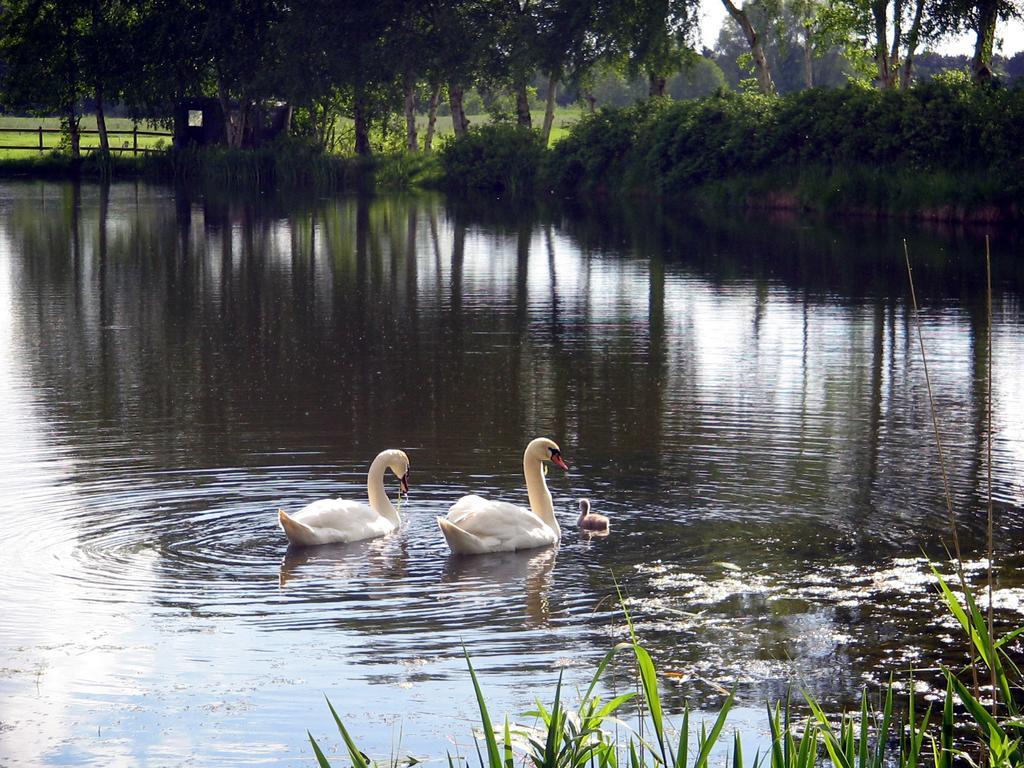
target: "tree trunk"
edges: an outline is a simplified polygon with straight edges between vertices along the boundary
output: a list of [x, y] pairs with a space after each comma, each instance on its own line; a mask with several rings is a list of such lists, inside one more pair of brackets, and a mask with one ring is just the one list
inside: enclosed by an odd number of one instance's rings
[[436, 83], [432, 90], [430, 100], [428, 107], [428, 119], [426, 133], [424, 139], [424, 152], [428, 153], [432, 151], [432, 143], [436, 125], [437, 109], [440, 97], [441, 87], [441, 83]]
[[759, 36], [754, 29], [744, 9], [740, 9], [730, 0], [722, 0], [727, 10], [740, 27], [744, 34], [750, 47], [755, 66], [756, 74], [760, 89], [766, 95], [775, 94], [775, 87], [771, 75], [770, 68]]
[[583, 99], [586, 101], [589, 113], [593, 115], [596, 111], [596, 98], [591, 91], [583, 91]]
[[97, 129], [99, 137], [101, 152], [107, 156], [110, 152], [109, 139], [105, 119], [103, 89], [101, 85], [97, 85], [95, 91], [95, 109]]
[[532, 115], [531, 117], [527, 86], [525, 80], [517, 80], [514, 88], [515, 94], [517, 125], [530, 129], [532, 128]]
[[253, 107], [248, 99], [240, 99], [238, 114], [238, 122], [235, 129], [236, 133], [236, 147], [241, 148], [254, 146], [256, 139], [255, 133], [251, 127], [252, 123], [251, 114]]
[[892, 86], [891, 70], [887, 42], [888, 31], [887, 26], [887, 0], [872, 0], [871, 7], [874, 22], [876, 38], [874, 48], [877, 77], [877, 83], [880, 89], [886, 90]]
[[239, 133], [237, 123], [241, 115], [233, 115], [230, 105], [230, 101], [227, 88], [222, 78], [218, 76], [218, 98], [222, 111], [225, 135], [225, 140], [228, 147], [233, 147], [237, 146], [237, 136]]
[[80, 158], [80, 117], [76, 111], [75, 103], [71, 101], [66, 104], [65, 111], [66, 115], [65, 119], [67, 126], [67, 133], [69, 139], [71, 158]]
[[553, 124], [556, 99], [558, 84], [558, 78], [554, 75], [550, 75], [548, 81], [548, 87], [545, 105], [545, 112], [541, 135], [542, 147], [548, 145]]
[[449, 101], [454, 133], [457, 138], [465, 135], [468, 129], [469, 123], [464, 111], [463, 105], [464, 89], [453, 81], [449, 82]]
[[648, 75], [649, 87], [649, 97], [665, 97], [667, 81], [665, 77], [649, 71]]
[[902, 39], [903, 0], [893, 0], [894, 7], [893, 16], [893, 35], [889, 57], [889, 79], [891, 88], [895, 88], [898, 84], [897, 79], [897, 74], [901, 68], [901, 63], [899, 58]]
[[416, 152], [419, 150], [416, 121], [416, 113], [415, 109], [416, 103], [415, 95], [416, 85], [415, 79], [411, 72], [406, 72], [404, 80], [405, 98], [404, 107], [406, 123], [406, 147], [409, 152]]
[[977, 20], [975, 49], [972, 64], [972, 71], [975, 82], [987, 82], [992, 78], [991, 61], [994, 46], [995, 32], [998, 15], [996, 0], [982, 0], [977, 7]]
[[356, 86], [353, 102], [353, 117], [355, 137], [355, 151], [358, 156], [367, 157], [371, 155], [371, 148], [369, 138], [369, 130], [368, 117], [366, 113], [366, 103], [365, 94], [362, 87]]
[[900, 88], [904, 90], [908, 88], [912, 80], [913, 72], [912, 70], [914, 58], [919, 40], [925, 0], [916, 0], [915, 14], [907, 39], [905, 57], [900, 75]]
[[283, 122], [282, 133], [286, 136], [290, 136], [292, 129], [292, 122], [294, 114], [294, 106], [291, 104], [287, 104]]
[[804, 25], [803, 29], [804, 33], [803, 48], [803, 64], [804, 84], [807, 89], [813, 88], [814, 84], [813, 79], [813, 47], [811, 39], [811, 31], [809, 26]]

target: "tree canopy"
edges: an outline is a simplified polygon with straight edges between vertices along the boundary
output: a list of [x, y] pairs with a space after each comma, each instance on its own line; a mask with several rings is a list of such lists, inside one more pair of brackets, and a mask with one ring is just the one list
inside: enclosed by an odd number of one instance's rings
[[268, 104], [288, 109], [288, 123], [326, 148], [336, 142], [337, 116], [350, 117], [355, 151], [371, 152], [371, 125], [394, 128], [405, 113], [404, 147], [421, 149], [414, 113], [428, 112], [431, 119], [421, 147], [430, 149], [434, 117], [445, 101], [457, 135], [467, 130], [466, 98], [473, 91], [495, 106], [497, 94], [508, 94], [508, 120], [534, 128], [531, 110], [543, 94], [545, 117], [540, 129], [546, 141], [557, 94], [567, 92], [588, 102], [655, 97], [690, 98], [732, 85], [785, 92], [861, 79], [883, 88], [906, 88], [914, 77], [918, 50], [950, 33], [973, 32], [977, 40], [970, 66], [976, 82], [988, 81], [996, 70], [993, 47], [998, 23], [1020, 14], [1022, 0], [722, 0], [729, 14], [714, 50], [697, 51], [699, 0], [339, 0], [9, 0], [0, 7], [0, 97], [4, 109], [62, 116], [75, 153], [79, 118], [86, 106], [96, 113], [102, 135], [104, 114], [113, 104], [135, 116], [169, 116], [184, 97], [207, 97], [221, 103], [226, 144], [239, 147], [256, 134]]

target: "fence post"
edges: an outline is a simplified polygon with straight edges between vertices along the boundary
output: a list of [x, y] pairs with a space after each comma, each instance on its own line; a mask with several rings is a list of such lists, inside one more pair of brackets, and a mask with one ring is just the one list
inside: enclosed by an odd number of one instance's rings
[[43, 142], [43, 129], [40, 124], [38, 127], [38, 137], [39, 151], [43, 151], [44, 147]]
[[138, 154], [138, 127], [137, 122], [133, 122], [133, 157]]

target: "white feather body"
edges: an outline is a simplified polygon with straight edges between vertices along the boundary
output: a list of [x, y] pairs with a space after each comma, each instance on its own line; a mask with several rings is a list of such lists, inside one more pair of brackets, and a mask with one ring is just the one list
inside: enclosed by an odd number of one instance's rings
[[315, 501], [291, 515], [282, 510], [278, 511], [279, 523], [291, 545], [308, 546], [338, 543], [350, 543], [386, 535], [397, 529], [401, 523], [401, 518], [389, 500], [384, 485], [385, 470], [389, 469], [405, 483], [409, 465], [408, 456], [400, 450], [391, 449], [380, 452], [371, 464], [367, 477], [367, 493], [370, 504], [339, 499], [326, 499]]
[[437, 522], [452, 552], [459, 554], [479, 554], [515, 551], [552, 545], [559, 541], [560, 529], [554, 514], [552, 498], [547, 488], [542, 469], [542, 462], [559, 453], [557, 445], [545, 438], [537, 438], [528, 445], [523, 458], [524, 476], [530, 501], [530, 510], [507, 502], [488, 500], [477, 495], [468, 495], [461, 498], [450, 508], [446, 516], [437, 518]]
[[394, 523], [378, 513], [365, 503], [339, 499], [322, 499], [308, 505], [289, 517], [292, 522], [301, 527], [297, 530], [290, 527], [286, 529], [291, 543], [307, 546], [334, 543], [349, 543], [387, 535], [396, 529]]
[[[440, 525], [451, 547], [453, 543], [453, 533], [456, 542], [452, 549], [464, 554], [479, 554], [502, 551], [514, 551], [545, 546], [556, 543], [559, 537], [554, 530], [532, 511], [507, 502], [489, 500], [476, 495], [468, 495], [458, 500], [449, 510], [445, 518], [438, 518], [451, 525]], [[463, 537], [450, 529], [456, 527]]]

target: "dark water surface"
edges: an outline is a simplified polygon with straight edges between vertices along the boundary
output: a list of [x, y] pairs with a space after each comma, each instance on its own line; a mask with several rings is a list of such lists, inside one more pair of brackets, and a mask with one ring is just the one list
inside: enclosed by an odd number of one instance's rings
[[[467, 753], [475, 708], [460, 644], [471, 651], [496, 718], [528, 710], [535, 694], [550, 700], [560, 670], [574, 691], [625, 629], [611, 578], [621, 583], [642, 638], [667, 676], [667, 698], [714, 711], [724, 687], [739, 682], [740, 723], [759, 721], [763, 701], [799, 684], [837, 705], [894, 671], [960, 661], [949, 622], [935, 606], [921, 551], [939, 555], [948, 530], [916, 338], [911, 334], [900, 240], [906, 235], [916, 266], [931, 371], [965, 551], [977, 566], [984, 529], [986, 346], [981, 233], [924, 231], [908, 226], [736, 218], [701, 222], [644, 211], [518, 211], [497, 200], [466, 209], [435, 198], [228, 203], [177, 198], [172, 190], [132, 183], [101, 187], [6, 182], [0, 196], [0, 765], [311, 765], [305, 730], [338, 747], [322, 694], [329, 694], [366, 752], [442, 758], [453, 734]], [[1024, 314], [1019, 241], [997, 232], [994, 343], [994, 477], [1000, 570], [996, 598], [1004, 622], [1024, 621]], [[526, 503], [520, 456], [527, 440], [542, 433], [558, 439], [573, 469], [547, 477], [566, 530], [559, 549], [465, 559], [450, 558], [433, 518], [468, 490]], [[288, 553], [274, 514], [331, 494], [363, 499], [369, 460], [384, 447], [403, 447], [411, 456], [413, 488], [399, 533], [373, 542]], [[571, 528], [576, 499], [583, 495], [614, 521], [611, 537], [587, 541]], [[607, 686], [629, 686], [623, 670]]]

